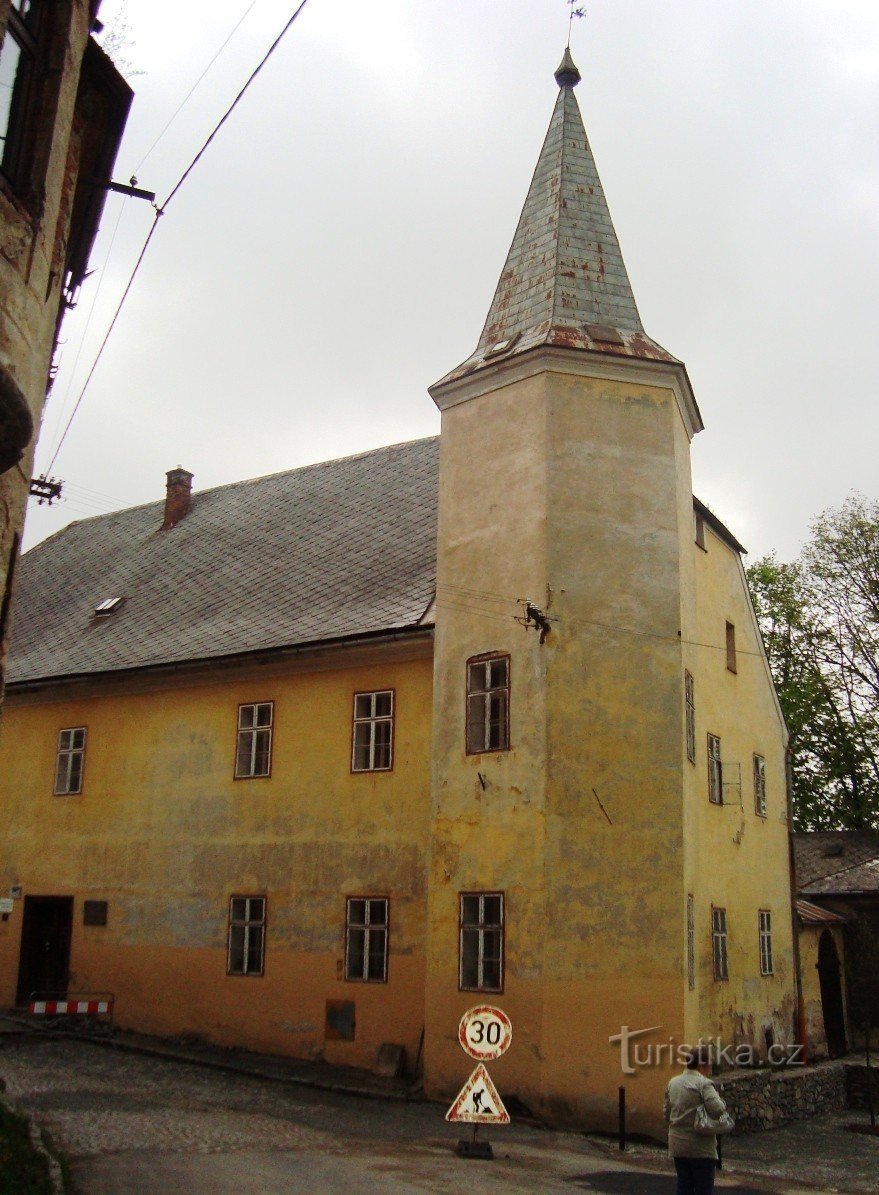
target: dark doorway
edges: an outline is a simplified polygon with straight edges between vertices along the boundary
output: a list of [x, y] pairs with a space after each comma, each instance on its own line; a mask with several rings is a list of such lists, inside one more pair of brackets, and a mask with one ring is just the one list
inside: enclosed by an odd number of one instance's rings
[[69, 973], [69, 963], [73, 902], [73, 897], [28, 897], [24, 900], [24, 906], [17, 993], [16, 1000], [18, 1005], [25, 1005], [33, 992], [57, 995], [66, 995]]
[[830, 932], [825, 929], [820, 936], [817, 968], [819, 972], [819, 976], [825, 1031], [830, 1055], [834, 1057], [846, 1052], [846, 1039], [839, 959], [835, 943]]

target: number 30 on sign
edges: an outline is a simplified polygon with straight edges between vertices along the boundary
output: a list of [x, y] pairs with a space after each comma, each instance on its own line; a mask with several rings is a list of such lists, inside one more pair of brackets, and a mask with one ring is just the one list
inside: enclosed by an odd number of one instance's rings
[[501, 1009], [493, 1006], [485, 1005], [472, 1008], [463, 1015], [459, 1025], [458, 1036], [461, 1047], [470, 1056], [480, 1061], [499, 1058], [509, 1049], [512, 1037], [512, 1026], [509, 1018]]

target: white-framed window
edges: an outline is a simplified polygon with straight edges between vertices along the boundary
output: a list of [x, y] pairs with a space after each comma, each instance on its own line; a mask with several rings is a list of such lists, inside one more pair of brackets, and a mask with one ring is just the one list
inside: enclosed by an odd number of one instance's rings
[[708, 762], [708, 793], [710, 802], [719, 805], [723, 803], [723, 782], [721, 754], [721, 741], [719, 737], [708, 733], [707, 740]]
[[273, 701], [239, 705], [235, 778], [266, 777], [270, 775], [273, 719]]
[[86, 739], [86, 727], [63, 729], [59, 732], [55, 774], [54, 795], [73, 795], [81, 793], [82, 788]]
[[474, 657], [467, 661], [467, 720], [466, 747], [468, 755], [509, 749], [510, 656], [498, 655]]
[[687, 963], [688, 986], [691, 991], [695, 988], [695, 929], [694, 896], [688, 893], [686, 907]]
[[772, 937], [771, 922], [771, 912], [767, 910], [760, 910], [758, 914], [758, 932], [759, 938], [760, 972], [762, 976], [773, 975]]
[[265, 934], [267, 901], [265, 896], [232, 895], [230, 899], [227, 962], [227, 974], [232, 975], [262, 976], [264, 972]]
[[692, 675], [689, 671], [685, 671], [685, 707], [686, 741], [687, 759], [695, 765], [696, 759], [695, 703], [694, 698], [694, 680]]
[[713, 907], [711, 911], [713, 971], [715, 980], [728, 980], [728, 952], [726, 910], [722, 908]]
[[354, 693], [351, 770], [355, 772], [390, 770], [392, 766], [393, 750], [394, 690]]
[[765, 817], [767, 812], [766, 797], [765, 760], [762, 755], [754, 754], [753, 759], [753, 778], [755, 811], [758, 816]]
[[734, 624], [727, 621], [725, 625], [726, 667], [732, 674], [737, 672], [736, 634]]
[[469, 892], [460, 894], [459, 963], [459, 986], [461, 990], [486, 991], [503, 991], [504, 941], [504, 897], [502, 893]]
[[386, 982], [388, 957], [388, 897], [348, 897], [346, 904], [345, 979], [350, 981]]

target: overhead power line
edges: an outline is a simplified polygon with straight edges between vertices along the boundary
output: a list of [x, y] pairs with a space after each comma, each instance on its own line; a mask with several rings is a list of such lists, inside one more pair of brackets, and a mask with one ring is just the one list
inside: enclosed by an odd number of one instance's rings
[[155, 212], [154, 219], [122, 295], [65, 427], [46, 472], [51, 470], [57, 458], [95, 372], [124, 305], [157, 227], [159, 219], [166, 212], [168, 207], [257, 77], [273, 54], [309, 0], [302, 0], [296, 8], [251, 74], [182, 174], [162, 204], [154, 204]]
[[217, 50], [157, 136], [134, 170], [136, 176], [181, 112], [231, 40], [256, 5], [257, 0], [252, 0], [248, 6]]

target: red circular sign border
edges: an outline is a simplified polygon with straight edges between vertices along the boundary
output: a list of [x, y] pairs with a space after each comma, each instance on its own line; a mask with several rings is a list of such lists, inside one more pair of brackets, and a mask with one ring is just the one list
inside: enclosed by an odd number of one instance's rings
[[[466, 1054], [480, 1062], [490, 1061], [502, 1057], [510, 1047], [512, 1039], [512, 1024], [508, 1015], [495, 1005], [480, 1005], [469, 1009], [464, 1012], [459, 1023], [458, 1034], [459, 1043]], [[490, 1013], [503, 1023], [506, 1031], [506, 1045], [499, 1053], [493, 1052], [497, 1047], [491, 1047], [491, 1052], [477, 1052], [466, 1039], [465, 1020], [479, 1013]]]

